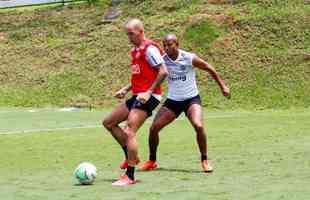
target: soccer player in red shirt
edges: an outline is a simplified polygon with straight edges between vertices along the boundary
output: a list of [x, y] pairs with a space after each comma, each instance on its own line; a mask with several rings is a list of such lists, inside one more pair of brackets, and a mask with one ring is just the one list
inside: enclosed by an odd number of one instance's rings
[[[124, 151], [126, 159], [121, 165], [120, 168], [125, 169], [127, 168], [126, 173], [120, 177], [120, 179], [112, 183], [113, 186], [123, 186], [136, 183], [134, 176], [135, 166], [139, 163], [138, 152], [138, 144], [136, 138], [136, 134], [139, 129], [147, 118], [152, 115], [152, 111], [159, 105], [162, 93], [160, 85], [167, 76], [168, 72], [162, 57], [163, 52], [162, 51], [158, 44], [150, 40], [145, 37], [143, 23], [138, 19], [130, 19], [125, 25], [125, 29], [129, 40], [134, 46], [130, 53], [131, 55], [131, 84], [128, 85], [116, 92], [115, 97], [120, 98], [124, 98], [126, 94], [130, 91], [132, 92], [132, 97], [125, 102], [117, 106], [103, 121], [104, 127], [108, 130], [121, 146]], [[127, 121], [126, 126], [122, 129], [119, 125], [122, 121]]]

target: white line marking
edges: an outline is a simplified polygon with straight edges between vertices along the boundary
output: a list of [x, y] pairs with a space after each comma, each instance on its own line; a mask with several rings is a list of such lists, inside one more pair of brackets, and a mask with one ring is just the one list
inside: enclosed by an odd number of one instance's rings
[[[103, 128], [103, 126], [99, 125], [86, 125], [84, 126], [80, 126], [66, 127], [56, 128], [38, 129], [18, 130], [14, 131], [6, 131], [0, 132], [0, 135], [20, 134], [31, 133], [46, 132], [50, 132], [66, 130], [81, 129], [86, 129], [99, 128]], [[213, 116], [205, 117], [207, 118], [221, 118], [232, 117], [236, 117], [234, 116], [216, 116], [218, 117]], [[175, 120], [178, 121], [182, 121], [186, 120], [186, 117], [182, 116], [180, 116], [180, 117]], [[146, 124], [150, 124], [152, 123], [152, 119], [150, 119], [146, 121]], [[124, 123], [119, 124], [124, 127], [125, 123]]]
[[[100, 125], [86, 125], [84, 126], [65, 127], [58, 128], [40, 129], [34, 129], [22, 130], [10, 131], [6, 131], [0, 132], [0, 135], [20, 134], [29, 133], [48, 132], [60, 131], [64, 130], [83, 129], [102, 128], [104, 127]], [[206, 114], [204, 114], [204, 118], [207, 119], [211, 119], [230, 118], [236, 118], [236, 117], [240, 118], [244, 117], [248, 117], [248, 114], [254, 114], [252, 113], [244, 113], [240, 114], [236, 114], [236, 115], [231, 114], [223, 115], [209, 116]], [[180, 117], [175, 120], [178, 121], [184, 121], [188, 119], [183, 115], [180, 116]], [[152, 123], [152, 119], [150, 119], [146, 121], [146, 124], [150, 124]], [[126, 123], [122, 123], [121, 126], [124, 126], [125, 124]], [[1, 110], [0, 112], [1, 114]]]
[[95, 128], [102, 128], [102, 126], [96, 125], [87, 125], [89, 126], [84, 126], [68, 127], [59, 128], [43, 129], [34, 129], [24, 130], [12, 131], [4, 132], [0, 132], [0, 135], [19, 134], [28, 133], [45, 132], [49, 132], [65, 130], [80, 129], [86, 129], [90, 128], [88, 129]]

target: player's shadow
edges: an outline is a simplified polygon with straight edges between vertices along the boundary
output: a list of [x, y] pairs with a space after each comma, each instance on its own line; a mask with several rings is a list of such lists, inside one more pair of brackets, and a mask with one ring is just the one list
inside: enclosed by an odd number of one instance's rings
[[200, 170], [184, 169], [168, 168], [158, 167], [160, 168], [157, 168], [154, 170], [151, 171], [161, 171], [166, 172], [164, 171], [169, 172], [174, 172], [189, 173], [205, 173], [205, 172]]
[[82, 187], [88, 187], [94, 185], [92, 184], [85, 184], [75, 183], [77, 184], [73, 184], [73, 186]]
[[[188, 173], [199, 173], [204, 174], [202, 173], [211, 174], [200, 170], [186, 169], [167, 168], [160, 167], [153, 170], [149, 171], [146, 172], [154, 172], [158, 171], [167, 172], [171, 172]], [[117, 179], [99, 179], [95, 181], [98, 182], [107, 182], [111, 183], [115, 181], [117, 181]], [[75, 184], [75, 186], [85, 186], [83, 185]], [[141, 170], [137, 170], [138, 172], [142, 172]]]
[[[98, 183], [103, 182], [107, 182], [111, 183], [116, 181], [119, 179], [96, 179], [95, 184]], [[75, 183], [77, 184], [73, 184], [73, 186], [80, 187], [86, 187], [94, 185], [92, 184], [85, 184]]]
[[117, 181], [119, 179], [102, 179], [97, 181], [102, 182], [110, 182], [111, 183]]

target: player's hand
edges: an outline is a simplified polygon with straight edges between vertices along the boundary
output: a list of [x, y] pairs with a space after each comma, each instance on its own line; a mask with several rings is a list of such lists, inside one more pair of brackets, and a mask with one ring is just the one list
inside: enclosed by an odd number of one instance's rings
[[231, 96], [230, 89], [226, 86], [225, 85], [222, 89], [222, 92], [223, 96], [224, 96], [229, 99], [231, 98]]
[[146, 91], [148, 92], [139, 93], [137, 97], [137, 100], [144, 104], [145, 103], [148, 101], [151, 96], [152, 93], [150, 91]]
[[124, 98], [127, 93], [127, 90], [124, 88], [121, 89], [114, 94], [114, 97], [121, 99]]

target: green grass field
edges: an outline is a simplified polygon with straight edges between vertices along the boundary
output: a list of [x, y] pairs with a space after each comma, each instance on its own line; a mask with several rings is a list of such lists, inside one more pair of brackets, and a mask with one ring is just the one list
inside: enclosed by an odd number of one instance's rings
[[[113, 139], [100, 125], [100, 120], [108, 111], [91, 111], [85, 110], [74, 112], [61, 112], [54, 109], [33, 110], [21, 109], [0, 109], [0, 158], [0, 200], [62, 200], [73, 199], [77, 200], [146, 199], [179, 199], [198, 199], [247, 200], [251, 199], [274, 200], [307, 200], [310, 195], [309, 185], [310, 181], [310, 132], [310, 109], [301, 109], [277, 111], [272, 110], [260, 111], [205, 111], [205, 123], [208, 133], [210, 157], [215, 168], [214, 173], [208, 175], [201, 172], [198, 150], [195, 141], [195, 135], [189, 124], [183, 116], [177, 121], [162, 131], [158, 157], [160, 167], [157, 171], [145, 172], [137, 172], [136, 176], [142, 182], [132, 186], [121, 188], [112, 187], [110, 183], [123, 172], [117, 167], [122, 159], [122, 152], [117, 144]], [[98, 176], [94, 186], [77, 186], [72, 174], [76, 166], [83, 161], [89, 161], [95, 164], [98, 170]], [[140, 156], [143, 161], [147, 158], [147, 130], [150, 120], [139, 131]]]
[[[229, 4], [227, 0], [142, 0], [125, 1], [117, 7], [122, 11], [122, 16], [112, 23], [99, 25], [109, 4], [110, 0], [100, 0], [95, 4], [76, 4], [63, 7], [58, 5], [4, 10], [0, 12], [0, 200], [152, 200], [209, 200], [308, 200], [310, 196], [310, 67], [310, 5], [308, 0], [234, 0], [235, 4]], [[215, 169], [214, 174], [201, 173], [200, 157], [193, 130], [184, 116], [162, 131], [158, 157], [160, 168], [150, 172], [137, 172], [136, 176], [141, 182], [130, 187], [118, 188], [112, 187], [111, 183], [123, 173], [118, 167], [123, 158], [122, 151], [111, 135], [101, 126], [101, 120], [110, 110], [98, 110], [118, 103], [113, 96], [114, 92], [129, 82], [129, 61], [128, 52], [131, 47], [123, 30], [124, 23], [131, 17], [137, 17], [137, 12], [145, 24], [147, 36], [158, 41], [167, 33], [174, 32], [180, 39], [182, 48], [195, 52], [214, 66], [225, 80], [231, 89], [233, 98], [229, 101], [224, 101], [215, 82], [205, 77], [205, 73], [198, 72], [197, 77], [201, 95], [205, 97], [202, 105], [213, 110], [205, 110], [205, 121], [209, 143], [209, 156]], [[85, 161], [93, 162], [99, 171], [94, 186], [79, 186], [73, 176], [73, 172], [77, 165]], [[147, 136], [151, 118], [138, 133], [140, 159], [144, 161], [148, 156]], [[67, 111], [54, 108], [43, 108], [50, 106], [69, 106], [94, 107], [97, 109]]]

